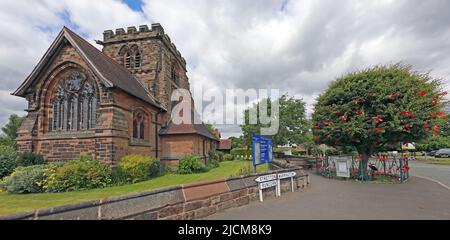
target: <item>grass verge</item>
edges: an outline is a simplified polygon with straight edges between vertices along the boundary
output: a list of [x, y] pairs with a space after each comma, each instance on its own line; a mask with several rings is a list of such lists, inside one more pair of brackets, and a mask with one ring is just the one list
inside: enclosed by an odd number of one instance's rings
[[[21, 212], [25, 212], [43, 208], [53, 207], [62, 205], [78, 203], [93, 200], [103, 199], [109, 197], [138, 192], [182, 184], [197, 182], [214, 180], [226, 178], [237, 173], [244, 165], [249, 163], [249, 161], [236, 160], [234, 161], [221, 162], [219, 167], [204, 173], [182, 175], [178, 174], [167, 174], [145, 181], [133, 184], [74, 192], [52, 193], [24, 194], [13, 194], [4, 192], [0, 193], [0, 215], [7, 215]], [[267, 171], [267, 165], [262, 165], [258, 167], [258, 172]]]

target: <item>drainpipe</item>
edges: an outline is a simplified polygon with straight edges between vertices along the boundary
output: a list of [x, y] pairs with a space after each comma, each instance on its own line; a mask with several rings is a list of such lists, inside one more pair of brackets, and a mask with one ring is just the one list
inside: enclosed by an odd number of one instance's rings
[[155, 122], [156, 123], [155, 126], [155, 158], [158, 158], [159, 145], [158, 142], [158, 124], [159, 126], [163, 125], [159, 123], [158, 118], [159, 114], [161, 114], [163, 112], [161, 108], [160, 111], [156, 113]]

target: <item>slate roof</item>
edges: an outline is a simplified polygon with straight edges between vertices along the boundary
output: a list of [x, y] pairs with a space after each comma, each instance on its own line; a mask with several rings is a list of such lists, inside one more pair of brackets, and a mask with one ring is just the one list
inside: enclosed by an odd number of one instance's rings
[[88, 42], [66, 27], [64, 27], [61, 31], [44, 56], [32, 72], [22, 84], [13, 94], [14, 95], [24, 97], [26, 89], [30, 86], [44, 69], [46, 65], [45, 63], [51, 60], [52, 55], [56, 54], [56, 50], [59, 45], [64, 43], [64, 38], [68, 41], [84, 59], [89, 66], [93, 69], [95, 74], [103, 81], [106, 87], [116, 87], [158, 108], [165, 110], [158, 102], [133, 75], [129, 70], [93, 46]]
[[[181, 124], [176, 124], [170, 120], [166, 127], [161, 128], [159, 132], [160, 135], [185, 134], [190, 134], [190, 133], [202, 135], [203, 136], [214, 140], [219, 141], [219, 139], [209, 131], [207, 127], [202, 123], [198, 123], [198, 124], [195, 122], [201, 122], [197, 113], [193, 109], [193, 113], [191, 116], [192, 120], [191, 122], [193, 123]], [[194, 121], [195, 118], [198, 121]]]

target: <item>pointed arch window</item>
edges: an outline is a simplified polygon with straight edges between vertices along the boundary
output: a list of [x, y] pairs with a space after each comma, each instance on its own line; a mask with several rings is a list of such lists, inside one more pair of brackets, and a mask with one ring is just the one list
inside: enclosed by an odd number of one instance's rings
[[145, 132], [147, 127], [146, 124], [146, 118], [145, 114], [141, 111], [137, 111], [133, 113], [133, 129], [132, 136], [133, 140], [138, 141], [144, 141], [145, 139]]
[[142, 57], [141, 52], [138, 46], [137, 45], [133, 45], [130, 47], [126, 45], [124, 46], [123, 46], [119, 52], [119, 55], [122, 60], [121, 61], [123, 66], [124, 66], [128, 69], [136, 69], [141, 67], [141, 63]]
[[77, 72], [73, 72], [60, 80], [55, 89], [53, 100], [52, 113], [51, 131], [72, 131], [92, 129], [96, 126], [98, 98], [97, 97], [97, 92], [92, 82], [86, 79], [84, 74]]

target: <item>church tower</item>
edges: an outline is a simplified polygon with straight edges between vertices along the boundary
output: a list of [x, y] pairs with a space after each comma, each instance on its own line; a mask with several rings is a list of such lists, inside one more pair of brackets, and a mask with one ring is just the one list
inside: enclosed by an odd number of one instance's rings
[[114, 33], [112, 30], [105, 30], [103, 34], [103, 41], [96, 41], [103, 46], [103, 52], [129, 70], [137, 77], [148, 92], [170, 112], [171, 108], [170, 99], [171, 94], [174, 89], [181, 88], [189, 89], [189, 82], [186, 73], [186, 62], [159, 23], [151, 24], [151, 29], [146, 25], [141, 25], [138, 29], [135, 27], [128, 27], [126, 31], [122, 28], [117, 28]]

